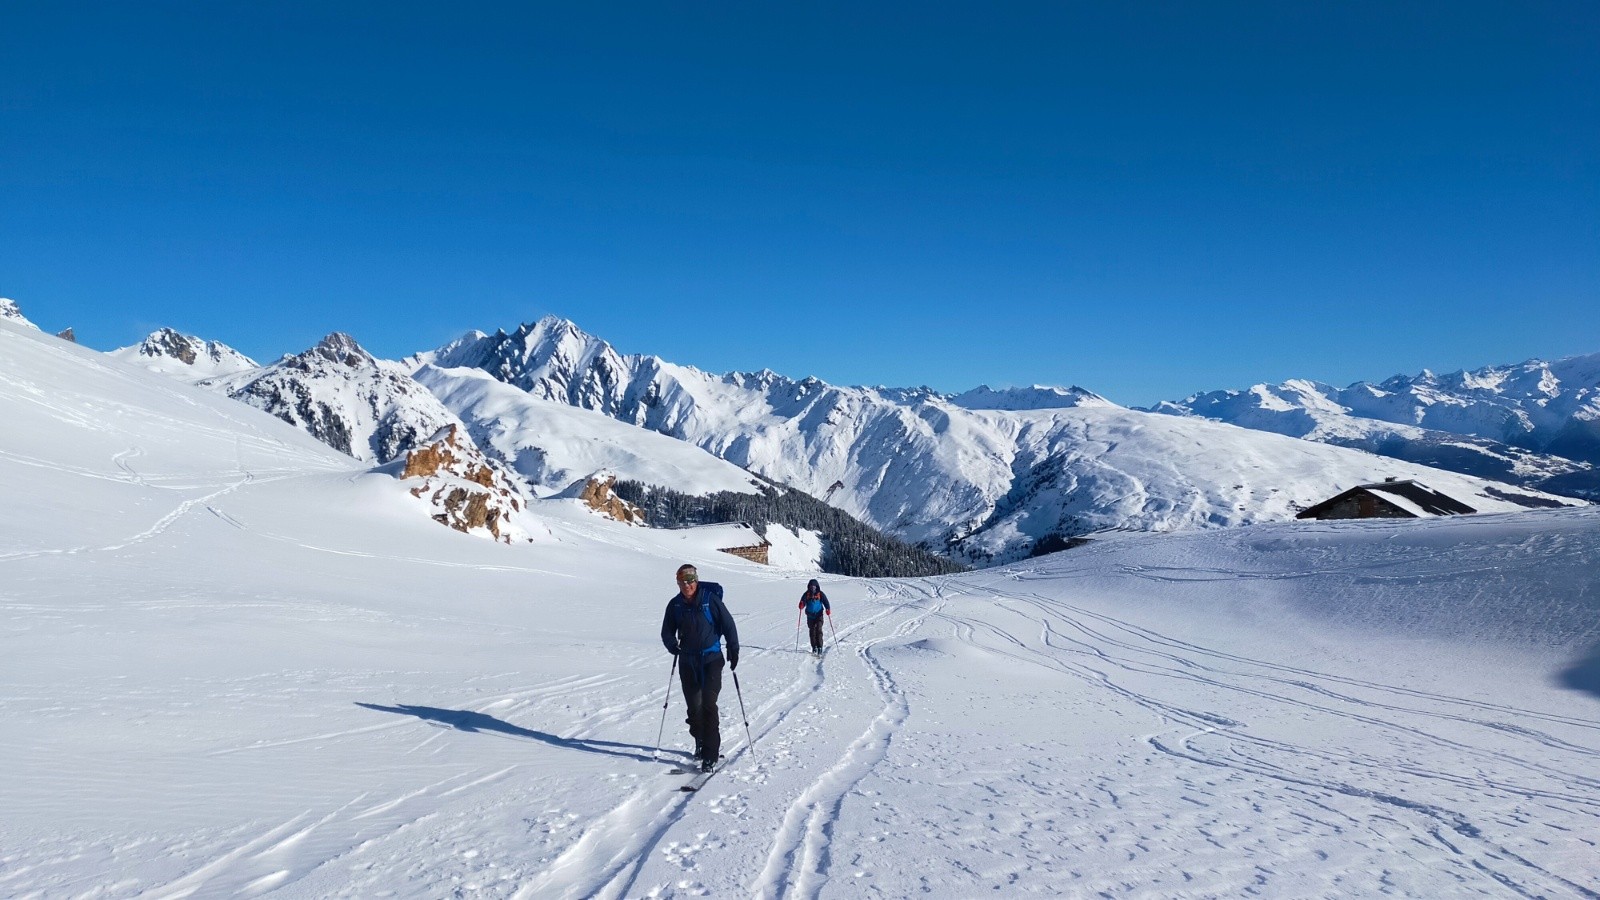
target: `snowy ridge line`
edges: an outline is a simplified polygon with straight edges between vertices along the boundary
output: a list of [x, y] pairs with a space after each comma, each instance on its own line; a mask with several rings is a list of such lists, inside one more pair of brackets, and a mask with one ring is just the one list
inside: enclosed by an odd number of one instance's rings
[[[885, 667], [871, 656], [872, 646], [913, 633], [941, 605], [937, 605], [905, 621], [892, 632], [856, 647], [856, 655], [866, 663], [885, 707], [845, 751], [841, 760], [807, 786], [789, 807], [775, 835], [765, 867], [750, 887], [752, 894], [761, 898], [795, 897], [816, 898], [828, 880], [827, 873], [831, 863], [829, 844], [844, 798], [886, 755], [890, 742], [909, 716], [909, 702]], [[879, 587], [869, 584], [870, 597], [875, 598]]]
[[[1214, 714], [1195, 712], [1116, 684], [1108, 673], [1086, 666], [1058, 660], [1026, 646], [1020, 640], [992, 623], [974, 623], [952, 615], [940, 615], [967, 624], [971, 637], [981, 632], [993, 633], [1014, 648], [985, 647], [991, 651], [1073, 675], [1155, 712], [1166, 720], [1190, 726], [1195, 732], [1181, 739], [1178, 749], [1165, 745], [1156, 734], [1144, 738], [1152, 748], [1175, 759], [1377, 803], [1416, 814], [1446, 826], [1481, 849], [1469, 859], [1471, 865], [1517, 891], [1526, 892], [1512, 877], [1490, 863], [1506, 857], [1587, 897], [1598, 896], [1586, 888], [1510, 852], [1463, 813], [1439, 805], [1408, 800], [1391, 789], [1362, 788], [1343, 781], [1298, 774], [1285, 765], [1305, 767], [1306, 758], [1341, 763], [1334, 771], [1346, 771], [1353, 764], [1376, 775], [1387, 773], [1426, 778], [1467, 788], [1470, 796], [1487, 789], [1527, 800], [1554, 800], [1596, 808], [1600, 801], [1586, 797], [1519, 787], [1429, 771], [1274, 740], [1249, 733], [1248, 726]], [[1196, 739], [1212, 737], [1249, 744], [1284, 755], [1286, 765], [1275, 764], [1235, 749], [1222, 753], [1208, 753], [1193, 746]], [[1560, 773], [1491, 751], [1486, 756], [1534, 769], [1557, 780], [1585, 782], [1590, 779], [1573, 773]], [[1139, 665], [1074, 641], [1093, 658], [1131, 672], [1143, 671]], [[1402, 730], [1432, 740], [1472, 757], [1477, 751], [1413, 728]], [[1453, 854], [1465, 858], [1470, 855], [1455, 845], [1446, 843]], [[1048, 617], [1049, 613], [1035, 600], [1011, 596], [1035, 606]], [[1361, 716], [1361, 721], [1387, 725], [1383, 721]], [[1169, 670], [1157, 674], [1181, 676], [1187, 674]], [[1060, 617], [1071, 624], [1071, 616]]]

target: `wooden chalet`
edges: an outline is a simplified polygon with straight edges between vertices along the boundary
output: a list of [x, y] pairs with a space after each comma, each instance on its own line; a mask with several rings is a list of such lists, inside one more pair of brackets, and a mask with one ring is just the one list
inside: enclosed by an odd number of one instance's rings
[[1475, 509], [1417, 481], [1389, 478], [1382, 482], [1356, 486], [1297, 514], [1296, 519], [1330, 520], [1364, 518], [1417, 518], [1476, 513]]

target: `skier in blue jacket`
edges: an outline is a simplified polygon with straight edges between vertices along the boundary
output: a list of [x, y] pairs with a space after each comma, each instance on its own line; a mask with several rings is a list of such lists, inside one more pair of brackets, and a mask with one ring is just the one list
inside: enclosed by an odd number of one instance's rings
[[811, 579], [799, 603], [799, 607], [805, 611], [808, 625], [812, 652], [820, 655], [824, 646], [822, 623], [824, 615], [831, 617], [831, 605], [816, 579]]
[[[724, 661], [730, 671], [736, 669], [739, 656], [739, 642], [734, 621], [723, 602], [723, 588], [720, 584], [699, 581], [695, 566], [685, 564], [676, 571], [679, 592], [668, 601], [661, 631], [662, 640], [669, 653], [679, 657], [679, 673], [687, 708], [687, 722], [695, 744], [695, 753], [702, 771], [711, 771], [720, 756], [720, 724], [717, 704]], [[722, 643], [725, 638], [727, 646], [725, 656]]]

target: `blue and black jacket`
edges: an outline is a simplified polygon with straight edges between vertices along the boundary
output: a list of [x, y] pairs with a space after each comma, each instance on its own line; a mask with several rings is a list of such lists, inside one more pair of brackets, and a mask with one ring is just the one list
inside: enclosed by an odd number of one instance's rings
[[808, 621], [813, 622], [821, 619], [826, 612], [831, 615], [831, 606], [826, 595], [820, 588], [817, 581], [813, 579], [808, 583], [808, 587], [800, 600], [799, 607], [804, 609]]
[[686, 662], [693, 660], [696, 664], [707, 655], [721, 651], [723, 638], [727, 641], [726, 659], [736, 660], [739, 652], [739, 642], [734, 622], [723, 602], [723, 590], [720, 584], [701, 581], [694, 600], [688, 600], [678, 593], [668, 601], [661, 632], [663, 644], [670, 653], [683, 655]]

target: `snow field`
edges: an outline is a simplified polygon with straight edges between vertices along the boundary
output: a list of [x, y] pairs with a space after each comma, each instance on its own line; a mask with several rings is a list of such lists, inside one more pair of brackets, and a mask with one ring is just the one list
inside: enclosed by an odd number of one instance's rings
[[[1278, 524], [1191, 534], [1112, 536], [1058, 555], [959, 576], [906, 582], [825, 579], [840, 642], [820, 661], [794, 650], [803, 568], [765, 568], [720, 554], [693, 533], [627, 528], [560, 500], [535, 506], [549, 539], [511, 548], [440, 529], [392, 479], [368, 473], [262, 413], [0, 324], [0, 421], [26, 425], [0, 433], [0, 490], [14, 514], [0, 519], [0, 767], [0, 894], [9, 897], [877, 897], [1600, 896], [1600, 686], [1586, 679], [1600, 655], [1600, 510], [1579, 509], [1410, 523]], [[675, 567], [687, 560], [724, 585], [744, 643], [739, 679], [755, 746], [748, 746], [732, 676], [721, 698], [726, 766], [698, 795], [677, 791], [689, 736], [658, 630]]]

